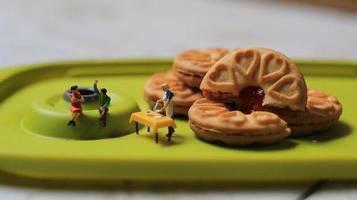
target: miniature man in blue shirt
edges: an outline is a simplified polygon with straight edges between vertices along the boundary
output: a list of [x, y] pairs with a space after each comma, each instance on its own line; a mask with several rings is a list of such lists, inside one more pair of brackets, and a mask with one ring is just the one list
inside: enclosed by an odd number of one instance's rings
[[[155, 112], [161, 112], [165, 111], [165, 115], [168, 117], [172, 118], [173, 113], [174, 109], [174, 104], [172, 100], [174, 96], [174, 94], [170, 89], [169, 85], [166, 83], [165, 83], [161, 85], [161, 89], [162, 88], [164, 92], [163, 97], [156, 102], [157, 104], [159, 103], [163, 104], [163, 107]], [[169, 129], [169, 133], [166, 135], [169, 139], [170, 140], [172, 135], [175, 131], [173, 127], [170, 126]]]
[[166, 83], [165, 83], [161, 85], [162, 89], [163, 89], [164, 93], [163, 97], [156, 102], [158, 103], [162, 103], [163, 105], [163, 107], [157, 112], [161, 112], [165, 111], [165, 115], [168, 117], [172, 117], [174, 108], [174, 105], [172, 100], [174, 96], [174, 93], [170, 91], [170, 88], [168, 84]]
[[103, 88], [99, 91], [97, 86], [98, 80], [95, 80], [94, 86], [94, 90], [97, 95], [98, 95], [100, 106], [99, 111], [100, 115], [100, 119], [98, 119], [102, 122], [102, 126], [105, 127], [106, 127], [107, 119], [107, 114], [109, 110], [109, 108], [108, 108], [110, 104], [111, 99], [107, 94], [107, 90], [104, 88]]

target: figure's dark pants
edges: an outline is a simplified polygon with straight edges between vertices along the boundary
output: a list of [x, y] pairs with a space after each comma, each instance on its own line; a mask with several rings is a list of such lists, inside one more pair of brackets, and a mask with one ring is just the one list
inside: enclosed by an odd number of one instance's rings
[[103, 125], [106, 125], [107, 119], [107, 114], [109, 110], [108, 108], [101, 108], [99, 109], [100, 117], [101, 122], [102, 120]]

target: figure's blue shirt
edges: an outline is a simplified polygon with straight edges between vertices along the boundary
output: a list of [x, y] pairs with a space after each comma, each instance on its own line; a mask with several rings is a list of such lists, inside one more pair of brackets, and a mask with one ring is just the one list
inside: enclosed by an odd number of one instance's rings
[[171, 100], [173, 97], [174, 95], [175, 94], [170, 91], [166, 91], [165, 96], [166, 101], [167, 100]]

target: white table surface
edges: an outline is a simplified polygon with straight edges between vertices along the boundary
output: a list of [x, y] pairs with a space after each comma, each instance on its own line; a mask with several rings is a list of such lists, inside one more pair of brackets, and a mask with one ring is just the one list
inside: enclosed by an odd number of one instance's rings
[[[195, 0], [190, 1], [170, 0], [143, 1], [135, 0], [99, 0], [95, 1], [81, 0], [7, 0], [0, 1], [0, 68], [38, 62], [68, 59], [140, 57], [171, 57], [188, 48], [200, 48], [222, 46], [230, 48], [259, 46], [277, 49], [294, 58], [357, 59], [357, 14], [341, 12], [314, 7], [299, 6], [271, 1]], [[0, 176], [0, 195], [1, 199], [111, 199], [278, 199], [296, 199], [306, 191], [311, 184], [293, 184], [245, 186], [239, 186], [226, 189], [209, 187], [198, 190], [168, 188], [163, 189], [153, 188], [139, 189], [130, 186], [122, 187], [113, 187], [109, 190], [95, 185], [88, 188], [75, 187], [71, 184], [62, 182], [53, 184], [49, 188], [47, 182], [36, 182], [9, 177]], [[331, 181], [325, 184], [309, 198], [314, 199], [357, 199], [357, 182], [335, 182]]]

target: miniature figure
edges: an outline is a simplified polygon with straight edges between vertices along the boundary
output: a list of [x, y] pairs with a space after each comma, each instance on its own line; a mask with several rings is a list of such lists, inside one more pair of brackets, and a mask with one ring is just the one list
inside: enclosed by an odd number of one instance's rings
[[[157, 101], [155, 107], [152, 109], [156, 112], [157, 112], [161, 113], [165, 111], [165, 115], [168, 117], [172, 118], [174, 110], [174, 105], [172, 100], [174, 96], [174, 94], [170, 89], [169, 85], [167, 83], [163, 83], [161, 86], [162, 90], [163, 88], [164, 93], [163, 97]], [[174, 132], [175, 132], [174, 128], [170, 126], [171, 127], [168, 127], [169, 132], [168, 133], [166, 136], [171, 140], [171, 137]], [[163, 104], [163, 106], [159, 109], [155, 109], [159, 104]]]
[[163, 106], [159, 109], [156, 110], [155, 107], [158, 107], [156, 106], [154, 107], [154, 111], [157, 112], [161, 113], [165, 111], [165, 115], [172, 118], [174, 106], [172, 99], [174, 97], [174, 93], [170, 91], [170, 88], [168, 84], [166, 83], [165, 83], [161, 85], [162, 90], [163, 88], [164, 93], [163, 97], [161, 99], [157, 100], [156, 105], [163, 104]]
[[109, 110], [108, 108], [110, 104], [111, 99], [107, 94], [107, 89], [105, 88], [103, 88], [99, 91], [97, 86], [98, 80], [95, 80], [94, 86], [94, 90], [96, 94], [97, 94], [99, 98], [100, 106], [99, 110], [100, 116], [99, 120], [102, 122], [102, 126], [105, 127], [106, 127], [107, 121], [107, 114]]
[[76, 121], [81, 114], [82, 112], [82, 108], [81, 103], [84, 102], [84, 98], [83, 97], [80, 93], [77, 85], [73, 85], [75, 86], [71, 86], [70, 91], [71, 89], [71, 93], [69, 94], [69, 98], [71, 105], [72, 119], [68, 122], [68, 126], [72, 125], [75, 126], [76, 126]]
[[155, 103], [158, 99], [162, 98], [162, 90], [161, 85], [166, 82], [170, 87], [172, 92], [174, 92], [174, 98], [171, 100], [174, 105], [174, 109], [173, 116], [180, 115], [186, 115], [193, 102], [198, 99], [203, 97], [200, 90], [196, 88], [194, 89], [187, 86], [184, 82], [177, 78], [173, 71], [163, 73], [161, 72], [155, 73], [148, 79], [144, 85], [144, 97], [145, 101], [152, 105], [158, 105], [152, 110], [159, 110], [158, 106], [162, 106]]

